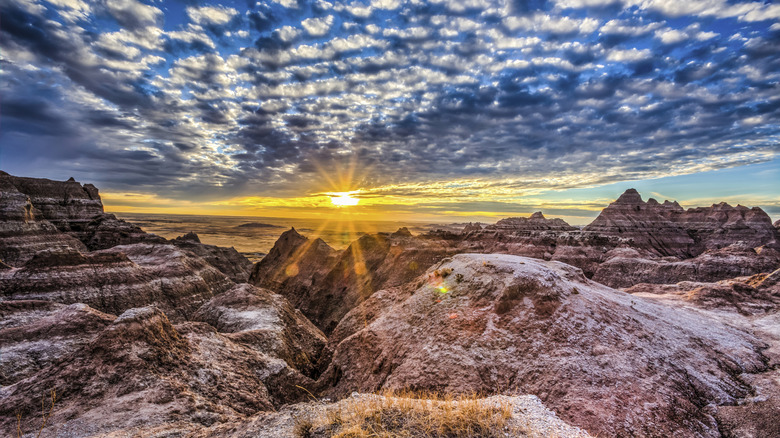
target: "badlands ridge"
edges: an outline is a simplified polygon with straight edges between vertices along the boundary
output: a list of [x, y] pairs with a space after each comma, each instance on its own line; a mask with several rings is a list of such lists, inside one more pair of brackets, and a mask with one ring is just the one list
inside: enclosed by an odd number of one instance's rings
[[300, 425], [353, 403], [394, 397], [368, 394], [391, 390], [457, 394], [480, 393], [485, 406], [501, 402], [511, 407], [511, 422], [527, 425], [523, 436], [680, 437], [780, 437], [780, 233], [762, 209], [724, 204], [687, 209], [672, 201], [643, 200], [635, 190], [629, 189], [582, 230], [538, 212], [527, 218], [505, 218], [492, 225], [470, 224], [456, 231], [438, 230], [415, 236], [406, 230], [362, 236], [342, 252], [292, 229], [284, 232], [266, 257], [254, 265], [233, 249], [204, 244], [192, 233], [169, 241], [104, 212], [97, 187], [76, 182], [16, 177], [0, 171], [0, 434], [35, 436], [42, 425], [40, 400], [56, 390], [56, 401], [41, 436], [158, 436], [330, 436], [327, 429], [305, 435]]

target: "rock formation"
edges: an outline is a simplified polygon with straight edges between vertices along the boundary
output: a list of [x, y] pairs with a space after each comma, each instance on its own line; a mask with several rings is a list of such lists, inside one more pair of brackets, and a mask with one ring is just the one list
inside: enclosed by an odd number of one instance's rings
[[[356, 390], [405, 389], [459, 393], [501, 394], [474, 403], [512, 403], [510, 421], [534, 423], [531, 434], [586, 436], [546, 411], [599, 436], [776, 436], [780, 371], [780, 252], [777, 229], [762, 210], [724, 204], [686, 210], [673, 202], [643, 201], [635, 190], [627, 191], [583, 231], [535, 212], [530, 218], [506, 218], [493, 225], [459, 224], [444, 230], [414, 235], [407, 229], [362, 236], [342, 252], [292, 229], [283, 233], [267, 256], [253, 267], [235, 249], [203, 244], [194, 232], [169, 241], [104, 212], [97, 189], [89, 185], [0, 175], [0, 435], [16, 436], [18, 411], [23, 432], [40, 427], [40, 400], [56, 388], [58, 399], [43, 436], [285, 436], [302, 431], [299, 419], [316, 415], [334, 416], [352, 403], [397, 402], [391, 397], [357, 395], [332, 403], [300, 403], [314, 396], [344, 397]], [[308, 429], [314, 437], [334, 431], [330, 424], [313, 425]], [[629, 294], [605, 286], [625, 287]]]
[[33, 203], [29, 195], [19, 190], [17, 178], [0, 171], [0, 259], [7, 265], [17, 267], [23, 265], [36, 254], [45, 251], [56, 251], [69, 250], [86, 251], [86, 247], [76, 238], [62, 233], [55, 227]]
[[193, 316], [193, 320], [206, 322], [231, 339], [263, 353], [272, 355], [281, 359], [291, 368], [309, 377], [316, 378], [319, 373], [317, 366], [327, 342], [325, 335], [318, 329], [285, 299], [281, 296], [264, 289], [257, 288], [248, 284], [241, 284], [205, 303]]
[[120, 245], [126, 245], [136, 243], [166, 243], [165, 239], [157, 235], [146, 233], [138, 226], [117, 218], [112, 214], [103, 213], [93, 217], [94, 218], [81, 227], [80, 231], [72, 231], [68, 233], [78, 238], [86, 245], [89, 250], [96, 250], [105, 249]]
[[770, 272], [780, 266], [780, 252], [773, 248], [752, 248], [741, 241], [720, 249], [708, 250], [696, 257], [682, 260], [653, 257], [633, 249], [623, 248], [609, 252], [604, 262], [599, 264], [592, 278], [597, 281], [609, 286], [622, 288], [641, 283], [671, 284], [683, 281], [697, 281], [710, 282], [742, 276], [747, 276], [763, 272]]
[[639, 283], [625, 290], [629, 293], [646, 297], [654, 295], [664, 297], [671, 296], [677, 299], [708, 309], [724, 309], [732, 310], [744, 315], [760, 315], [780, 309], [780, 268], [771, 273], [759, 274], [747, 277], [741, 277], [710, 283], [683, 281], [675, 284], [663, 284]]
[[93, 340], [95, 336], [113, 321], [114, 316], [105, 314], [80, 303], [67, 306], [45, 301], [0, 301], [0, 317], [2, 321], [0, 328], [0, 347], [2, 347], [2, 359], [0, 363], [0, 386], [7, 386], [32, 375], [83, 347]]
[[394, 305], [388, 299], [380, 312], [362, 312], [362, 305], [352, 310], [343, 320], [364, 319], [364, 325], [350, 324], [357, 332], [340, 334], [344, 339], [338, 344], [329, 368], [319, 381], [333, 395], [384, 388], [489, 393], [504, 391], [536, 394], [566, 421], [603, 436], [719, 436], [717, 423], [704, 407], [709, 404], [729, 404], [751, 392], [736, 374], [765, 370], [762, 342], [752, 336], [713, 320], [703, 322], [700, 315], [650, 302], [587, 280], [578, 269], [559, 263], [505, 255], [460, 254], [442, 262], [400, 294]]
[[273, 369], [264, 358], [218, 334], [210, 327], [201, 323], [188, 323], [173, 327], [163, 313], [152, 307], [128, 310], [117, 318], [87, 345], [34, 375], [0, 390], [0, 431], [8, 432], [16, 430], [15, 410], [21, 412], [23, 430], [30, 430], [40, 425], [40, 397], [48, 397], [49, 391], [55, 387], [59, 396], [49, 424], [56, 425], [58, 434], [70, 436], [92, 436], [105, 434], [113, 430], [184, 421], [208, 426], [221, 419], [242, 416], [273, 408], [272, 396], [264, 385], [261, 370]]
[[512, 217], [500, 220], [494, 225], [488, 225], [485, 229], [492, 230], [513, 231], [517, 232], [528, 231], [573, 231], [578, 229], [571, 226], [561, 219], [546, 219], [541, 212], [535, 212], [529, 218], [517, 217]]
[[253, 264], [233, 247], [229, 248], [200, 243], [200, 240], [196, 233], [191, 232], [186, 235], [178, 237], [170, 242], [177, 247], [186, 250], [195, 255], [201, 258], [212, 266], [218, 269], [236, 283], [243, 283], [247, 281], [253, 268]]
[[181, 239], [169, 242], [158, 236], [146, 233], [138, 227], [104, 212], [97, 189], [88, 184], [83, 186], [73, 180], [59, 182], [43, 179], [14, 177], [2, 172], [0, 179], [0, 255], [7, 269], [0, 269], [0, 299], [25, 300], [42, 299], [64, 304], [84, 303], [102, 311], [118, 314], [130, 308], [155, 304], [176, 320], [185, 319], [212, 296], [233, 287], [233, 282], [246, 282], [252, 264], [234, 249], [202, 244], [191, 239]]
[[777, 247], [780, 237], [772, 225], [769, 216], [758, 207], [750, 208], [739, 205], [735, 207], [722, 203], [708, 207], [700, 207], [684, 210], [678, 203], [666, 201], [662, 204], [652, 199], [645, 203], [635, 189], [629, 189], [610, 205], [590, 224], [582, 230], [606, 236], [617, 236], [631, 241], [633, 246], [645, 249], [651, 249], [661, 256], [674, 256], [683, 258], [694, 257], [707, 250], [719, 249], [740, 241], [751, 247], [757, 247], [766, 245]]
[[468, 234], [472, 232], [477, 232], [482, 230], [483, 228], [481, 224], [479, 223], [472, 223], [470, 222], [465, 226], [461, 232], [461, 234], [467, 235]]
[[42, 253], [37, 255], [22, 268], [0, 271], [0, 298], [7, 300], [45, 300], [65, 304], [84, 303], [104, 312], [119, 314], [128, 309], [156, 304], [175, 320], [189, 319], [191, 314], [214, 295], [228, 290], [233, 284], [224, 274], [198, 257], [171, 245], [161, 244], [135, 244], [117, 246], [109, 249], [82, 254], [77, 252], [61, 253]]
[[397, 232], [390, 235], [386, 234], [366, 235], [353, 242], [346, 250], [339, 252], [332, 249], [320, 239], [312, 241], [300, 235], [293, 229], [282, 234], [267, 256], [255, 266], [250, 283], [267, 288], [283, 295], [327, 335], [346, 313], [377, 290], [402, 284], [414, 278], [442, 257], [452, 254], [453, 250], [440, 242], [414, 237], [408, 232]]
[[41, 218], [45, 219], [53, 224], [61, 231], [77, 230], [90, 221], [93, 217], [103, 213], [103, 207], [96, 187], [90, 184], [83, 185], [71, 179], [65, 182], [61, 182], [38, 178], [15, 177], [0, 171], [0, 191], [5, 192], [18, 192], [29, 198], [31, 203], [39, 213]]

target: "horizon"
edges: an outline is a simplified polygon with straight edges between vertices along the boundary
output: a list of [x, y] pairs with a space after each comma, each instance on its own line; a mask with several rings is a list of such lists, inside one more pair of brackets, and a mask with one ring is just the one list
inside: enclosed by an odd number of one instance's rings
[[[369, 223], [374, 222], [408, 224], [429, 225], [448, 225], [468, 223], [493, 224], [502, 219], [514, 217], [528, 217], [537, 212], [541, 212], [548, 219], [559, 218], [574, 226], [584, 227], [594, 220], [608, 204], [617, 201], [617, 196], [601, 209], [594, 211], [594, 215], [585, 222], [569, 222], [566, 216], [556, 216], [545, 214], [544, 210], [539, 210], [514, 214], [510, 213], [500, 217], [467, 218], [455, 217], [448, 221], [441, 218], [434, 218], [429, 221], [418, 219], [401, 220], [393, 219], [358, 219], [354, 222], [364, 222]], [[317, 216], [304, 218], [276, 216], [261, 216], [248, 214], [242, 215], [220, 214], [175, 213], [164, 211], [133, 211], [105, 210], [108, 212], [120, 215], [177, 216], [196, 216], [236, 218], [280, 220], [291, 219], [317, 219]], [[660, 203], [667, 201], [677, 202], [686, 210], [701, 207], [710, 207], [722, 202], [734, 206], [741, 205], [750, 208], [756, 207], [761, 208], [770, 218], [773, 223], [780, 220], [780, 214], [774, 216], [767, 210], [759, 206], [747, 205], [737, 202], [720, 201], [705, 205], [703, 204], [681, 203], [675, 199], [661, 199], [651, 196], [645, 196], [642, 192], [638, 192], [644, 202], [654, 199]], [[635, 189], [632, 187], [625, 190]]]
[[762, 208], [774, 221], [780, 219], [780, 4], [746, 1], [671, 2], [664, 0], [562, 0], [540, 1], [479, 0], [265, 1], [9, 1], [0, 6], [0, 79], [0, 168], [14, 175], [91, 183], [99, 188], [107, 212], [433, 223], [492, 222], [505, 217], [525, 217], [536, 211], [584, 226], [628, 188], [636, 188], [644, 199], [675, 200], [687, 208], [724, 202]]

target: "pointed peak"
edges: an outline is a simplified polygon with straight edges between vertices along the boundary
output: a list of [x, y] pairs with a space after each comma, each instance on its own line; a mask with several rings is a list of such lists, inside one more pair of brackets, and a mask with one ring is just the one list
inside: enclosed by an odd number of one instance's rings
[[306, 239], [306, 238], [296, 231], [294, 227], [292, 227], [288, 230], [284, 232], [280, 235], [280, 239], [285, 238], [295, 238], [297, 237]]
[[316, 238], [312, 246], [318, 250], [321, 251], [326, 251], [328, 252], [335, 251], [332, 247], [325, 242], [322, 238]]
[[475, 231], [481, 231], [483, 228], [480, 223], [473, 223], [469, 222], [464, 228], [461, 232], [465, 234]]
[[537, 211], [539, 212], [534, 212], [530, 217], [530, 219], [545, 219], [545, 218], [541, 211]]
[[658, 201], [654, 198], [649, 198], [647, 202], [648, 205], [652, 205], [655, 206], [660, 205]]
[[65, 182], [76, 182], [76, 180], [72, 177], [71, 177]]
[[274, 249], [284, 254], [288, 254], [307, 242], [308, 238], [300, 234], [293, 228], [289, 229], [281, 234], [275, 243], [272, 252]]
[[401, 227], [395, 232], [391, 234], [391, 237], [411, 237], [412, 233], [409, 231], [407, 227]]
[[643, 203], [641, 196], [636, 189], [630, 188], [623, 193], [616, 201], [616, 203], [623, 204], [631, 204], [631, 205]]

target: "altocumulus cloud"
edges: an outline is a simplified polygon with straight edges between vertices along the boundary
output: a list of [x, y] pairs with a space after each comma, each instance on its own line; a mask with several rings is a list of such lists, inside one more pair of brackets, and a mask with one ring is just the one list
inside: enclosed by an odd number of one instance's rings
[[200, 199], [262, 193], [265, 197], [298, 194], [323, 178], [318, 170], [353, 161], [370, 172], [357, 172], [364, 187], [420, 187], [442, 181], [477, 180], [492, 190], [504, 184], [506, 190], [565, 188], [734, 166], [770, 160], [776, 154], [780, 127], [780, 5], [765, 2], [637, 0], [431, 0], [203, 2], [40, 0], [4, 1], [0, 7], [0, 89], [4, 98], [0, 121], [0, 167], [15, 173], [64, 178], [73, 175], [115, 190], [150, 190], [166, 197]]

